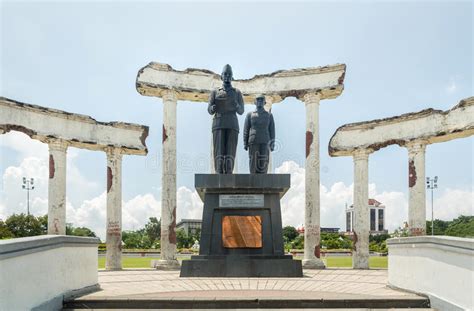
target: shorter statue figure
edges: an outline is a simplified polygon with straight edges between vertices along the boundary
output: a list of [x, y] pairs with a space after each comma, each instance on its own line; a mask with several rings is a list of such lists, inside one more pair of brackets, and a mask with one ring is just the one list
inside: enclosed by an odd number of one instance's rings
[[275, 127], [272, 114], [268, 112], [264, 109], [265, 101], [265, 97], [262, 95], [258, 95], [255, 100], [256, 110], [247, 114], [245, 121], [243, 138], [244, 136], [244, 148], [249, 151], [249, 166], [251, 174], [267, 174], [270, 152], [274, 150], [275, 134]]

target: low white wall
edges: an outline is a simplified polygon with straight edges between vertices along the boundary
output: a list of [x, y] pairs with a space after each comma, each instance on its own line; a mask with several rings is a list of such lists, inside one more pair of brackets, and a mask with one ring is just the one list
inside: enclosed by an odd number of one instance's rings
[[474, 256], [474, 239], [460, 238], [441, 236], [419, 236], [421, 237], [395, 238], [387, 240], [389, 250], [388, 263], [388, 269], [389, 285], [403, 289], [430, 296], [431, 306], [440, 310], [473, 310]]
[[34, 237], [13, 239], [0, 241], [0, 310], [28, 310], [32, 309], [59, 310], [62, 306], [62, 298], [64, 294], [89, 287], [98, 285], [98, 263], [97, 246], [100, 241], [96, 238], [85, 238], [79, 237], [46, 235]]

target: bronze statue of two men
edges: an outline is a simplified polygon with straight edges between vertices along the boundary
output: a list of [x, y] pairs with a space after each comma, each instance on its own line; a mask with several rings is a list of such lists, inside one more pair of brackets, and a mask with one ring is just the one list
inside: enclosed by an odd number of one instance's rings
[[[234, 166], [239, 130], [239, 126], [237, 114], [242, 115], [244, 111], [244, 103], [241, 91], [231, 86], [233, 75], [231, 65], [225, 65], [222, 72], [221, 77], [223, 83], [222, 87], [212, 91], [209, 99], [208, 112], [214, 116], [212, 125], [213, 139], [213, 151], [215, 170], [217, 174], [232, 174]], [[249, 163], [250, 173], [255, 174], [267, 174], [270, 151], [274, 151], [275, 131], [273, 115], [264, 109], [265, 99], [264, 95], [258, 95], [255, 100], [256, 110], [247, 114], [244, 127], [244, 148], [249, 151]]]

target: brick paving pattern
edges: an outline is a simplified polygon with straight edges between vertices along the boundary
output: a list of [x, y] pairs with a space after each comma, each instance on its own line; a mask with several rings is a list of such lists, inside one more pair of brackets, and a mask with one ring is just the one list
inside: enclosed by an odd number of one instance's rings
[[358, 298], [375, 299], [396, 298], [415, 299], [420, 297], [413, 294], [389, 288], [387, 284], [387, 270], [363, 270], [341, 269], [305, 270], [303, 278], [179, 278], [179, 271], [161, 271], [146, 269], [135, 269], [133, 270], [111, 271], [99, 271], [99, 282], [101, 290], [82, 297], [79, 299], [124, 298], [171, 298], [175, 299], [194, 298], [198, 299], [215, 298], [221, 299], [226, 298], [234, 298], [245, 299], [256, 298], [315, 299], [319, 298], [330, 299], [343, 299]]

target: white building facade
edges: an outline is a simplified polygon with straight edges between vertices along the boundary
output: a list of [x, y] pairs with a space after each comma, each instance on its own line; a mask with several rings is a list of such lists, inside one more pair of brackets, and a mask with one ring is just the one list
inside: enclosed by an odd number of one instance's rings
[[[368, 204], [370, 212], [369, 214], [370, 234], [381, 234], [388, 233], [385, 227], [385, 214], [386, 216], [385, 207], [386, 206], [374, 199], [369, 199]], [[354, 226], [354, 206], [352, 205], [346, 208], [346, 232], [353, 232]]]

